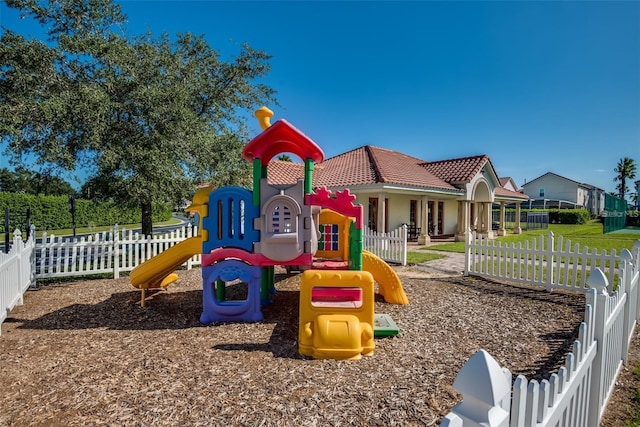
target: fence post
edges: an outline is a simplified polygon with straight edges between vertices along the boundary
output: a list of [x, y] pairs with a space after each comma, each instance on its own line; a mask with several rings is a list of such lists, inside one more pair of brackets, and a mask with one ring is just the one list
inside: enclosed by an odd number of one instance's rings
[[484, 350], [479, 350], [467, 360], [455, 379], [453, 387], [463, 395], [463, 400], [453, 408], [445, 418], [446, 422], [445, 426], [456, 427], [509, 427], [509, 410], [510, 402], [505, 402], [511, 398], [511, 375], [509, 371], [500, 367], [498, 363]]
[[30, 254], [30, 273], [31, 277], [30, 278], [32, 288], [37, 288], [36, 279], [36, 261], [37, 257], [36, 250], [37, 246], [36, 229], [32, 223], [30, 226], [30, 232], [29, 237], [27, 241], [32, 247]]
[[629, 341], [631, 332], [635, 323], [635, 312], [631, 312], [635, 307], [632, 306], [632, 290], [631, 288], [633, 275], [632, 264], [632, 254], [626, 249], [622, 249], [620, 256], [620, 280], [624, 285], [627, 295], [624, 307], [623, 336], [622, 351], [622, 359], [624, 364], [626, 365], [628, 358]]
[[[193, 224], [189, 223], [186, 227], [186, 235], [185, 240], [190, 238], [194, 236], [194, 228]], [[191, 270], [192, 268], [193, 260], [193, 256], [187, 260], [187, 270]]]
[[473, 239], [472, 235], [472, 231], [470, 227], [469, 227], [466, 234], [465, 241], [465, 266], [464, 275], [468, 277], [471, 266], [471, 244]]
[[23, 262], [22, 257], [23, 248], [22, 241], [22, 232], [18, 229], [14, 229], [13, 236], [12, 251], [16, 252], [18, 269], [17, 270], [18, 274], [16, 286], [16, 293], [19, 297], [18, 305], [22, 305], [24, 303], [23, 298], [23, 294], [22, 289], [24, 281], [22, 263]]
[[[547, 292], [551, 292], [553, 288], [552, 289], [553, 281], [554, 255], [554, 234], [551, 230], [548, 233], [546, 255], [546, 288]], [[544, 261], [541, 266], [545, 265]]]
[[609, 296], [607, 292], [608, 285], [608, 281], [605, 275], [600, 268], [596, 268], [589, 277], [587, 283], [590, 288], [595, 290], [595, 293], [588, 293], [586, 302], [592, 306], [594, 318], [594, 339], [597, 345], [597, 351], [593, 362], [592, 369], [591, 387], [589, 399], [589, 425], [599, 425], [601, 410], [602, 390], [605, 373], [604, 365], [606, 361], [605, 352], [606, 350], [603, 342], [606, 318], [606, 303]]
[[118, 225], [116, 224], [113, 231], [113, 252], [114, 254], [113, 259], [114, 279], [119, 279], [119, 258], [120, 250], [119, 245], [120, 247], [119, 230]]
[[402, 228], [402, 238], [403, 242], [402, 257], [402, 266], [406, 266], [407, 264], [407, 253], [408, 249], [407, 238], [407, 225], [403, 223]]
[[637, 270], [638, 269], [640, 268], [640, 239], [637, 239], [631, 251], [634, 257], [634, 264]]

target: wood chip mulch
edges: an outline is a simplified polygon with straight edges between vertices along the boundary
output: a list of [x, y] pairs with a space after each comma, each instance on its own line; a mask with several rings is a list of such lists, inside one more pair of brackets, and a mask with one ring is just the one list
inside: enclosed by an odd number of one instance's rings
[[302, 357], [297, 351], [299, 275], [287, 276], [279, 271], [273, 303], [263, 308], [265, 322], [200, 325], [202, 289], [201, 270], [179, 271], [180, 280], [168, 290], [153, 294], [146, 308], [139, 307], [140, 292], [129, 284], [128, 278], [87, 280], [45, 285], [26, 293], [24, 305], [15, 308], [2, 326], [0, 341], [0, 426], [52, 425], [77, 426], [91, 425], [244, 426], [434, 426], [462, 398], [451, 386], [462, 365], [476, 351], [483, 348], [514, 374], [540, 379], [559, 369], [574, 340], [584, 312], [584, 296], [459, 276], [440, 277], [412, 268], [398, 268], [410, 305], [390, 305], [377, 298], [375, 312], [389, 314], [400, 327], [400, 336], [376, 339], [375, 355], [356, 361], [315, 360]]

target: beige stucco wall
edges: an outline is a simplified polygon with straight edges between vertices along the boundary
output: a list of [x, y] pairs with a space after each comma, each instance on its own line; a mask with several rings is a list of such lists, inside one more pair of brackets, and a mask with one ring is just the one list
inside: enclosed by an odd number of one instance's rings
[[[409, 223], [410, 217], [410, 200], [418, 200], [418, 204], [421, 200], [417, 197], [409, 195], [400, 195], [387, 193], [383, 195], [388, 199], [388, 217], [389, 223], [387, 227], [389, 231], [394, 230], [399, 227], [404, 223]], [[363, 205], [364, 211], [364, 218], [365, 226], [368, 222], [368, 218], [369, 214], [368, 210], [369, 198], [377, 198], [380, 193], [352, 193], [356, 195], [356, 203]], [[379, 215], [382, 215], [382, 205], [379, 201]], [[418, 205], [418, 210], [417, 215], [420, 216], [420, 205]]]
[[[392, 231], [399, 227], [404, 223], [409, 223], [410, 217], [410, 200], [417, 200], [418, 203], [417, 218], [419, 225], [422, 212], [422, 201], [423, 195], [414, 195], [394, 194], [386, 193], [385, 196], [388, 200], [388, 207], [389, 219], [388, 230]], [[444, 217], [442, 234], [454, 234], [457, 226], [457, 200], [446, 200], [429, 197], [428, 200], [436, 202], [440, 201], [444, 202]], [[368, 201], [370, 197], [374, 198], [378, 197], [379, 193], [352, 193], [356, 195], [356, 203], [363, 205], [365, 225], [368, 223]]]

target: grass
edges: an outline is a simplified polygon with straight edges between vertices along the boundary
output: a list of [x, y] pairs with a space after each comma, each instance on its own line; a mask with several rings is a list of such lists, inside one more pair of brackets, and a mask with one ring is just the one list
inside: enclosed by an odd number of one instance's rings
[[444, 255], [422, 252], [408, 251], [407, 256], [407, 264], [411, 265], [418, 264], [439, 259], [447, 257]]
[[[548, 229], [541, 230], [523, 231], [521, 235], [511, 234], [504, 236], [498, 237], [497, 241], [507, 244], [525, 242], [542, 235], [546, 236], [551, 230], [555, 237], [563, 236], [565, 243], [567, 239], [571, 240], [573, 246], [576, 243], [582, 247], [595, 248], [609, 252], [614, 249], [619, 253], [623, 249], [631, 249], [640, 236], [637, 234], [626, 234], [622, 233], [610, 234], [603, 234], [602, 225], [598, 220], [592, 220], [586, 224], [576, 225], [550, 224]], [[429, 246], [428, 249], [439, 251], [464, 253], [465, 249], [464, 242], [457, 242], [453, 243], [446, 243]]]

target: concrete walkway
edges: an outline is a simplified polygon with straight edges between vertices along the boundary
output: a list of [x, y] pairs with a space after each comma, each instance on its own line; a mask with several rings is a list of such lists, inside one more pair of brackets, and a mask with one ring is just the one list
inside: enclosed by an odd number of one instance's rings
[[426, 249], [421, 249], [424, 245], [410, 245], [408, 249], [410, 251], [432, 253], [444, 256], [443, 258], [419, 264], [411, 267], [427, 272], [443, 276], [459, 276], [464, 275], [465, 255], [462, 253], [438, 251]]

